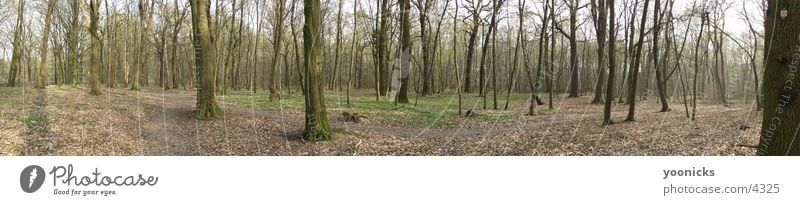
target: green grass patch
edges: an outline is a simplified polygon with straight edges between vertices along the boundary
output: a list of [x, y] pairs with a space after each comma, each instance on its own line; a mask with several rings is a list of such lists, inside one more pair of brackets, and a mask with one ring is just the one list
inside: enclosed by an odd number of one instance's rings
[[639, 143], [639, 149], [641, 150], [645, 150], [649, 149], [649, 147], [650, 145], [646, 143]]
[[21, 117], [20, 120], [21, 122], [26, 125], [27, 128], [31, 131], [36, 132], [40, 132], [45, 133], [50, 132], [51, 128], [50, 127], [50, 123], [49, 116], [45, 113], [34, 113], [29, 115]]
[[0, 98], [0, 105], [14, 105], [20, 103], [17, 100], [8, 98]]
[[[396, 103], [385, 101], [384, 97], [380, 101], [376, 101], [376, 97], [370, 92], [356, 91], [350, 98], [351, 105], [347, 105], [346, 92], [325, 92], [325, 101], [330, 118], [340, 117], [343, 112], [358, 113], [367, 117], [372, 120], [377, 120], [390, 124], [428, 126], [439, 127], [458, 124], [458, 96], [453, 92], [418, 97], [414, 95], [408, 96], [411, 103], [394, 105]], [[253, 93], [249, 91], [230, 91], [224, 97], [224, 101], [243, 106], [253, 106], [273, 111], [289, 110], [304, 111], [304, 96], [300, 93], [283, 93], [281, 102], [268, 102], [268, 93], [264, 92]], [[464, 113], [470, 109], [477, 110], [479, 115], [469, 119], [490, 122], [498, 122], [515, 119], [522, 116], [525, 112], [507, 111], [485, 111], [480, 109], [483, 105], [483, 99], [474, 94], [463, 94], [462, 105]], [[529, 94], [511, 94], [511, 105], [527, 104]], [[505, 94], [498, 96], [498, 107], [502, 108], [505, 103]], [[487, 105], [492, 108], [493, 100], [491, 94], [487, 100]]]
[[19, 88], [15, 87], [0, 87], [0, 96], [9, 96], [14, 95], [18, 92]]

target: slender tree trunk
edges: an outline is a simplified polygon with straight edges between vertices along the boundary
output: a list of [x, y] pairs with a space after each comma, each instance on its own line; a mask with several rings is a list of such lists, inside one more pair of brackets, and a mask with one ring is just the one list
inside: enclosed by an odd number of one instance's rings
[[47, 10], [44, 23], [44, 28], [42, 32], [43, 35], [39, 54], [40, 54], [40, 62], [38, 68], [38, 77], [36, 80], [36, 84], [35, 88], [44, 89], [46, 85], [46, 73], [48, 61], [48, 52], [49, 38], [53, 11], [55, 6], [56, 0], [48, 0]]
[[390, 4], [389, 0], [380, 0], [381, 2], [379, 5], [379, 18], [380, 24], [378, 30], [378, 36], [377, 41], [378, 53], [377, 55], [378, 59], [378, 63], [377, 67], [378, 71], [376, 78], [378, 82], [378, 90], [379, 96], [387, 96], [389, 89], [390, 84], [390, 80], [389, 53], [389, 38], [388, 34], [390, 27], [389, 23], [391, 14], [390, 13]]
[[645, 0], [644, 2], [643, 15], [639, 29], [640, 29], [639, 39], [637, 43], [633, 61], [632, 65], [633, 65], [629, 71], [628, 86], [628, 98], [629, 108], [627, 117], [625, 121], [635, 121], [635, 110], [636, 100], [635, 98], [637, 89], [638, 75], [640, 67], [640, 63], [642, 56], [642, 48], [644, 43], [645, 29], [646, 22], [647, 18], [648, 8], [650, 0]]
[[625, 33], [625, 40], [626, 44], [625, 49], [624, 56], [622, 77], [620, 81], [620, 93], [618, 103], [625, 103], [626, 94], [627, 90], [626, 86], [628, 81], [628, 72], [632, 69], [633, 65], [631, 60], [629, 60], [633, 55], [635, 48], [635, 41], [633, 40], [635, 36], [635, 28], [636, 19], [638, 11], [639, 0], [635, 0], [632, 8], [632, 13], [629, 20], [629, 25], [626, 26]]
[[484, 104], [483, 108], [486, 109], [486, 73], [486, 57], [488, 53], [489, 48], [489, 44], [492, 38], [491, 37], [496, 30], [497, 22], [497, 17], [499, 10], [502, 6], [505, 0], [493, 0], [491, 20], [490, 19], [488, 30], [486, 35], [484, 39], [479, 68], [479, 88], [480, 96], [484, 98]]
[[476, 49], [477, 37], [482, 21], [480, 15], [480, 10], [482, 10], [482, 0], [475, 0], [477, 1], [472, 1], [473, 5], [470, 5], [473, 7], [471, 13], [472, 26], [469, 31], [469, 40], [467, 43], [467, 50], [465, 71], [463, 89], [464, 93], [469, 93], [471, 89], [471, 83], [472, 69], [474, 61], [473, 57]]
[[593, 100], [590, 102], [594, 104], [599, 104], [604, 103], [603, 96], [603, 87], [605, 83], [606, 77], [606, 73], [607, 65], [605, 61], [605, 52], [607, 29], [607, 15], [606, 0], [592, 0], [592, 4], [596, 9], [597, 20], [595, 24], [596, 28], [597, 46], [598, 44], [597, 51], [598, 63], [597, 67], [598, 71], [598, 75], [595, 87], [594, 95]]
[[352, 85], [353, 70], [355, 69], [356, 61], [356, 47], [359, 46], [357, 42], [358, 40], [358, 15], [357, 17], [359, 3], [358, 0], [353, 0], [353, 31], [352, 35], [353, 35], [350, 54], [351, 56], [350, 62], [350, 66], [348, 70], [347, 82], [346, 95], [346, 99], [347, 105], [351, 105], [351, 94], [350, 92]]
[[22, 69], [22, 56], [23, 42], [24, 22], [24, 13], [25, 3], [23, 0], [19, 0], [17, 12], [18, 12], [17, 23], [14, 33], [12, 59], [10, 67], [8, 80], [6, 85], [13, 88], [16, 84], [18, 74]]
[[145, 54], [146, 50], [145, 47], [147, 43], [147, 33], [149, 33], [149, 25], [148, 21], [149, 11], [149, 0], [139, 0], [139, 13], [141, 26], [140, 33], [139, 42], [136, 61], [137, 61], [137, 65], [134, 68], [131, 90], [137, 91], [140, 90], [140, 83], [141, 73], [143, 69], [145, 69], [147, 55]]
[[514, 52], [513, 62], [512, 66], [512, 70], [509, 75], [509, 83], [507, 88], [506, 101], [504, 106], [504, 110], [509, 110], [510, 96], [511, 94], [516, 82], [515, 76], [518, 68], [518, 62], [520, 53], [520, 49], [524, 49], [524, 45], [522, 42], [524, 38], [523, 36], [524, 28], [523, 30], [524, 23], [525, 13], [524, 15], [525, 9], [525, 5], [526, 1], [522, 0], [519, 0], [518, 5], [519, 20], [518, 31], [516, 40], [516, 44]]
[[493, 109], [497, 110], [498, 109], [497, 96], [497, 61], [496, 57], [497, 33], [499, 32], [494, 32], [492, 36], [492, 78], [493, 100]]
[[609, 35], [609, 40], [608, 44], [609, 48], [608, 54], [609, 64], [609, 69], [608, 82], [606, 88], [606, 102], [604, 106], [604, 116], [602, 124], [606, 126], [614, 123], [611, 118], [612, 107], [614, 98], [614, 92], [616, 59], [616, 23], [615, 4], [615, 0], [606, 0], [608, 8], [610, 12]]
[[550, 53], [549, 57], [549, 61], [547, 65], [546, 78], [547, 84], [546, 82], [546, 87], [548, 95], [548, 109], [554, 109], [553, 101], [555, 96], [554, 79], [558, 76], [555, 76], [555, 59], [556, 31], [555, 29], [556, 27], [555, 2], [551, 2], [550, 7], [551, 14], [551, 18], [549, 19], [551, 24], [550, 29], [550, 49], [548, 50]]
[[[656, 73], [657, 92], [658, 92], [661, 105], [661, 109], [660, 112], [666, 112], [670, 111], [669, 104], [668, 99], [667, 101], [666, 81], [663, 77], [663, 69], [660, 67], [667, 67], [659, 64], [659, 36], [661, 32], [661, 25], [662, 21], [660, 17], [661, 13], [660, 12], [661, 5], [662, 5], [660, 0], [655, 0], [654, 15], [653, 32], [653, 46], [654, 64], [653, 68], [655, 69]], [[666, 64], [668, 55], [666, 55], [664, 61]], [[669, 37], [667, 37], [667, 45], [669, 45]], [[666, 51], [665, 55], [670, 52]], [[671, 9], [669, 12], [672, 13]]]
[[697, 105], [697, 85], [699, 70], [700, 70], [699, 59], [698, 52], [699, 54], [699, 49], [703, 44], [702, 37], [705, 25], [707, 21], [707, 15], [704, 10], [701, 14], [701, 25], [699, 34], [698, 41], [695, 46], [694, 57], [695, 70], [694, 71], [693, 86], [692, 109], [691, 121], [696, 121]]
[[177, 89], [179, 84], [180, 78], [179, 72], [177, 51], [179, 46], [178, 35], [179, 35], [186, 12], [185, 10], [179, 10], [180, 5], [178, 0], [174, 0], [175, 8], [175, 13], [178, 18], [175, 22], [173, 29], [172, 38], [172, 51], [171, 55], [172, 55], [171, 67], [173, 71], [172, 80], [173, 88]]
[[[304, 74], [302, 71], [303, 67], [299, 65], [305, 65], [302, 63], [301, 50], [299, 44], [298, 37], [298, 33], [296, 30], [294, 25], [292, 25], [291, 30], [293, 38], [295, 58], [296, 66], [297, 70], [298, 80], [301, 81], [300, 86], [302, 94], [305, 96], [307, 91]], [[296, 9], [295, 8], [297, 4], [297, 0], [293, 0], [291, 9], [290, 17], [292, 15], [291, 22], [295, 22], [295, 16], [294, 14]]]
[[569, 21], [570, 27], [569, 34], [568, 38], [570, 46], [570, 72], [569, 97], [574, 98], [579, 96], [579, 89], [580, 85], [579, 78], [578, 59], [577, 30], [577, 13], [579, 8], [578, 1], [572, 0], [569, 6], [569, 13], [570, 17]]
[[336, 31], [335, 50], [333, 74], [330, 80], [329, 90], [335, 90], [338, 82], [339, 77], [340, 61], [341, 46], [342, 36], [342, 9], [344, 4], [344, 0], [338, 0], [338, 7], [336, 23]]
[[[538, 103], [538, 97], [536, 94], [536, 90], [540, 87], [542, 83], [540, 82], [542, 78], [543, 66], [547, 66], [545, 64], [547, 56], [547, 50], [549, 42], [548, 33], [548, 24], [550, 16], [549, 9], [550, 0], [545, 0], [543, 7], [544, 12], [542, 19], [542, 24], [539, 39], [538, 52], [536, 77], [534, 78], [535, 82], [531, 89], [531, 101], [529, 105], [529, 111], [528, 115], [532, 116], [535, 115], [535, 107]], [[547, 79], [548, 77], [544, 77]]]
[[430, 41], [428, 19], [428, 13], [431, 6], [432, 0], [419, 0], [416, 5], [419, 12], [420, 34], [421, 38], [422, 56], [422, 73], [421, 77], [423, 82], [422, 85], [421, 95], [425, 96], [431, 91], [429, 86], [432, 81], [430, 74], [431, 66], [431, 58], [433, 58], [432, 53], [428, 44]]
[[401, 84], [397, 98], [397, 103], [409, 103], [408, 97], [409, 81], [410, 76], [411, 56], [411, 47], [412, 49], [410, 30], [410, 0], [399, 0], [401, 11], [400, 15], [401, 17], [401, 49], [400, 56], [401, 70], [401, 74], [400, 78]]
[[101, 58], [100, 53], [101, 46], [99, 32], [98, 34], [99, 8], [100, 4], [99, 0], [90, 0], [90, 21], [89, 32], [91, 36], [91, 54], [90, 77], [91, 90], [90, 93], [92, 95], [101, 95], [102, 93], [100, 89], [100, 77], [99, 72], [100, 62]]
[[279, 57], [281, 53], [283, 31], [283, 27], [285, 14], [285, 0], [276, 0], [276, 17], [274, 29], [273, 34], [273, 54], [270, 77], [269, 86], [270, 95], [269, 96], [269, 102], [276, 102], [280, 97], [280, 91], [278, 90], [279, 82], [279, 69], [280, 63]]
[[[456, 86], [456, 90], [458, 97], [458, 115], [463, 115], [463, 107], [462, 109], [463, 103], [461, 81], [458, 57], [458, 51], [457, 47], [458, 43], [458, 39], [457, 35], [453, 35], [453, 62], [456, 75], [456, 80], [457, 84]], [[454, 34], [457, 33], [458, 29], [458, 1], [455, 1], [455, 10], [453, 18], [453, 30]]]

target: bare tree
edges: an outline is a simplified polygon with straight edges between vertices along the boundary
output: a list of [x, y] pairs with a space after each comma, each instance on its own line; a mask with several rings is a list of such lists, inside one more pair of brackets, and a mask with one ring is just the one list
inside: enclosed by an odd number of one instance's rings
[[284, 21], [286, 17], [285, 6], [285, 0], [275, 0], [275, 20], [273, 30], [273, 54], [271, 70], [269, 86], [270, 95], [269, 96], [269, 101], [274, 102], [280, 98], [279, 83], [279, 75], [278, 70], [280, 63], [279, 56], [281, 55]]
[[604, 106], [604, 116], [602, 124], [606, 126], [614, 123], [611, 118], [611, 115], [614, 96], [614, 82], [615, 78], [616, 56], [616, 27], [615, 0], [606, 0], [607, 6], [609, 10], [610, 15], [609, 16], [609, 43], [608, 41], [609, 48], [608, 52], [609, 64], [609, 69], [608, 82], [606, 88], [606, 102]]
[[453, 52], [453, 62], [456, 75], [456, 79], [457, 83], [456, 90], [458, 97], [458, 115], [463, 115], [462, 103], [463, 105], [462, 99], [463, 101], [462, 93], [461, 80], [459, 67], [458, 52], [457, 46], [458, 44], [458, 38], [456, 34], [458, 33], [458, 12], [459, 8], [458, 5], [458, 1], [455, 1], [455, 11], [453, 17], [453, 46], [452, 44]]
[[628, 100], [629, 108], [627, 117], [625, 121], [635, 121], [635, 111], [636, 99], [635, 99], [637, 87], [639, 68], [640, 70], [640, 61], [642, 57], [642, 49], [644, 41], [645, 32], [646, 18], [648, 12], [648, 8], [650, 0], [644, 0], [644, 5], [641, 23], [639, 27], [639, 38], [636, 44], [635, 53], [632, 60], [632, 66], [629, 70], [628, 87]]
[[487, 108], [486, 99], [486, 84], [487, 86], [486, 77], [486, 56], [490, 47], [489, 46], [490, 40], [492, 39], [491, 35], [492, 36], [496, 29], [498, 19], [497, 18], [499, 10], [502, 6], [505, 0], [492, 0], [491, 14], [491, 18], [487, 32], [487, 33], [484, 39], [482, 52], [481, 54], [479, 72], [479, 88], [480, 96], [483, 97], [483, 108], [485, 109]]
[[606, 0], [592, 0], [591, 4], [592, 6], [592, 17], [594, 24], [596, 33], [597, 45], [597, 51], [598, 73], [593, 100], [590, 102], [594, 104], [599, 104], [604, 102], [603, 97], [603, 86], [606, 79], [606, 73], [607, 65], [605, 61], [605, 52], [607, 28], [607, 13]]
[[707, 22], [708, 18], [708, 13], [704, 10], [700, 13], [701, 21], [701, 25], [700, 30], [698, 36], [698, 41], [695, 46], [694, 57], [694, 62], [695, 68], [694, 72], [693, 85], [692, 109], [691, 120], [694, 121], [696, 120], [697, 106], [697, 86], [698, 74], [700, 69], [699, 60], [699, 48], [703, 45], [702, 39], [704, 28]]
[[520, 53], [520, 49], [524, 49], [524, 32], [525, 8], [526, 1], [522, 0], [519, 0], [518, 5], [518, 15], [519, 21], [516, 41], [515, 42], [516, 44], [514, 52], [513, 64], [512, 65], [512, 70], [509, 74], [509, 81], [507, 89], [506, 100], [504, 107], [504, 110], [509, 110], [510, 96], [516, 82], [515, 76], [519, 65], [518, 61]]
[[7, 84], [7, 86], [11, 87], [15, 86], [17, 79], [18, 73], [22, 71], [22, 58], [24, 23], [24, 18], [25, 4], [23, 0], [19, 0], [17, 10], [18, 15], [17, 18], [16, 28], [14, 32], [14, 36], [12, 46], [13, 46], [12, 57]]
[[139, 0], [139, 14], [141, 25], [139, 32], [139, 42], [136, 60], [137, 64], [134, 69], [133, 78], [132, 82], [131, 89], [136, 91], [140, 90], [141, 77], [142, 70], [146, 69], [147, 60], [146, 59], [148, 55], [147, 52], [146, 46], [149, 41], [148, 39], [148, 35], [151, 23], [152, 12], [150, 11], [155, 3], [154, 0], [151, 4], [150, 0]]
[[40, 50], [40, 62], [38, 68], [38, 78], [36, 78], [36, 84], [35, 88], [44, 89], [46, 85], [45, 81], [46, 79], [46, 74], [49, 39], [52, 18], [52, 14], [55, 6], [56, 0], [48, 0], [47, 10], [45, 15], [44, 28], [42, 32], [42, 38]]
[[[482, 12], [488, 8], [489, 3], [484, 4], [482, 0], [465, 0], [466, 5], [466, 9], [471, 19], [471, 26], [469, 32], [468, 30], [469, 38], [467, 44], [467, 48], [466, 63], [464, 79], [464, 87], [463, 91], [469, 94], [471, 87], [471, 71], [473, 66], [474, 60], [473, 58], [476, 47], [476, 43], [478, 33], [481, 25], [483, 21], [480, 15]], [[483, 94], [481, 90], [481, 95]]]

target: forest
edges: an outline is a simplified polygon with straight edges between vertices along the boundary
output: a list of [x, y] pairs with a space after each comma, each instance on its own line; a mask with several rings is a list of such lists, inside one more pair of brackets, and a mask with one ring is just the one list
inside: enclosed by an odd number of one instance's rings
[[796, 141], [800, 124], [795, 78], [800, 54], [800, 1], [785, 0], [0, 0], [0, 155], [505, 155], [625, 155], [715, 155], [800, 155], [800, 141]]

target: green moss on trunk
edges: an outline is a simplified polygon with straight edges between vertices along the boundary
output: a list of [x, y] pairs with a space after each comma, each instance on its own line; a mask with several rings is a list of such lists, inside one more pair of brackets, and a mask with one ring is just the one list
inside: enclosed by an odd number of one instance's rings
[[322, 19], [319, 0], [304, 0], [305, 6], [304, 10], [305, 16], [305, 23], [303, 31], [306, 73], [305, 78], [307, 93], [305, 100], [306, 119], [304, 133], [304, 139], [310, 141], [320, 141], [333, 139], [333, 133], [330, 128], [328, 121], [322, 87], [321, 83], [322, 79], [321, 75], [322, 71], [323, 56], [321, 55], [322, 49], [322, 29], [321, 25]]

